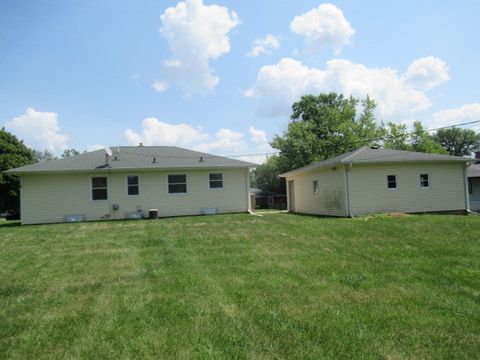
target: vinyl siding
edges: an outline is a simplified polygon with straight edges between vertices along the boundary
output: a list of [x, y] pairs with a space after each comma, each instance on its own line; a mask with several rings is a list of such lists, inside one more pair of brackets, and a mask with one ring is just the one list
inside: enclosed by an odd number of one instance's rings
[[[318, 170], [312, 173], [304, 174], [287, 178], [287, 184], [289, 180], [294, 180], [294, 202], [295, 212], [310, 214], [337, 216], [347, 216], [346, 206], [345, 179], [345, 171], [343, 167], [335, 169]], [[318, 180], [318, 194], [313, 194], [313, 181]]]
[[480, 209], [480, 177], [478, 177], [472, 178], [474, 177], [470, 178], [470, 179], [472, 187], [472, 194], [469, 194], [470, 208], [471, 210], [475, 211], [479, 211]]
[[[232, 169], [220, 170], [216, 169], [167, 172], [161, 171], [132, 172], [124, 173], [113, 172], [106, 174], [90, 174], [84, 173], [72, 174], [22, 175], [21, 204], [22, 224], [62, 222], [65, 215], [86, 215], [87, 220], [97, 220], [107, 217], [114, 219], [124, 219], [127, 213], [136, 211], [138, 206], [145, 210], [158, 208], [160, 216], [171, 216], [201, 214], [201, 208], [218, 208], [220, 212], [243, 212], [248, 210], [248, 187], [247, 178], [248, 171], [244, 169]], [[94, 176], [108, 176], [108, 200], [102, 201], [91, 201], [90, 177]], [[187, 194], [167, 194], [167, 174], [187, 174]], [[139, 175], [140, 192], [139, 196], [128, 196], [126, 186], [126, 175]], [[223, 172], [223, 189], [209, 189], [208, 176], [210, 172]], [[112, 211], [112, 204], [119, 204], [120, 208], [116, 211]]]
[[[464, 173], [464, 164], [452, 163], [422, 163], [418, 164], [354, 165], [351, 170], [351, 207], [353, 215], [378, 212], [420, 212], [462, 210], [466, 208], [465, 202]], [[387, 175], [397, 175], [397, 189], [387, 189]], [[420, 174], [429, 174], [430, 188], [420, 188]]]

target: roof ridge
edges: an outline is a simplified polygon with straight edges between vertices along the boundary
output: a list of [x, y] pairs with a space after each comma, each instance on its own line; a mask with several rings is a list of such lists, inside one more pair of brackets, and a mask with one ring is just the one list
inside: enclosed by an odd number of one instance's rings
[[368, 148], [367, 146], [364, 146], [354, 151], [349, 155], [343, 159], [338, 162], [342, 163], [345, 163], [351, 158], [357, 155], [361, 152]]

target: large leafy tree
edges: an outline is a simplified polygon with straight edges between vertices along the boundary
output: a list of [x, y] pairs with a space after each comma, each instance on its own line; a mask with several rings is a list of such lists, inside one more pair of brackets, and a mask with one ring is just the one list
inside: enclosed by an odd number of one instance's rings
[[35, 162], [34, 152], [26, 146], [12, 134], [6, 131], [3, 127], [0, 131], [0, 212], [13, 212], [19, 210], [19, 193], [20, 185], [18, 177], [3, 173], [5, 171], [17, 167], [33, 163]]
[[280, 158], [287, 170], [306, 165], [314, 161], [322, 160], [364, 145], [376, 145], [384, 134], [384, 129], [378, 126], [374, 116], [375, 102], [368, 97], [362, 100], [351, 97], [347, 98], [334, 93], [303, 96], [299, 101], [293, 104], [291, 121], [283, 135], [274, 137], [272, 146], [281, 151]]
[[74, 148], [70, 148], [72, 149], [65, 149], [61, 156], [63, 158], [71, 157], [72, 156], [79, 155], [80, 153], [79, 151]]
[[473, 130], [469, 129], [451, 128], [438, 130], [434, 135], [434, 140], [447, 150], [450, 155], [459, 156], [470, 156], [472, 153], [474, 151], [480, 147], [480, 135]]
[[410, 134], [410, 142], [408, 150], [419, 152], [429, 153], [448, 154], [448, 153], [440, 144], [436, 142], [434, 138], [424, 127], [420, 121], [416, 121], [413, 125], [413, 130]]

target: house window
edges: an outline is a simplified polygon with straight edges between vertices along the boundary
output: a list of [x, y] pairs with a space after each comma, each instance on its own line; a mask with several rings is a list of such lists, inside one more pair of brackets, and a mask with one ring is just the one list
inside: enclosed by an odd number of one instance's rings
[[396, 175], [388, 175], [387, 178], [387, 185], [388, 189], [395, 189], [397, 188], [397, 184]]
[[318, 180], [314, 180], [313, 183], [313, 194], [318, 194], [319, 191]]
[[176, 194], [187, 193], [187, 184], [186, 175], [168, 175], [168, 193], [171, 194]]
[[468, 188], [469, 194], [472, 194], [473, 193], [472, 180], [471, 178], [468, 178]]
[[209, 187], [210, 189], [223, 188], [223, 174], [221, 173], [212, 173], [210, 174], [209, 175]]
[[127, 176], [127, 194], [130, 196], [135, 195], [139, 195], [139, 177], [137, 176]]
[[108, 182], [107, 177], [92, 177], [91, 180], [91, 186], [92, 200], [107, 200], [108, 198]]
[[421, 174], [420, 177], [420, 187], [424, 188], [428, 188], [429, 186], [429, 178], [428, 174]]

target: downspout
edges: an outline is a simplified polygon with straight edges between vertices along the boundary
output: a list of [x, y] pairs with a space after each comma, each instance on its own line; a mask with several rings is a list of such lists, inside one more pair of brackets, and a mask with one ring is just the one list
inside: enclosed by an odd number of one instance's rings
[[246, 185], [247, 203], [247, 212], [252, 212], [251, 206], [250, 195], [250, 168], [247, 168], [246, 177]]
[[346, 177], [346, 188], [347, 216], [349, 217], [353, 217], [352, 211], [351, 208], [351, 191], [350, 187], [351, 177], [351, 173], [352, 163], [347, 163], [349, 164], [345, 167]]
[[470, 211], [469, 197], [468, 184], [468, 177], [467, 170], [468, 164], [467, 162], [464, 166], [463, 172], [464, 174], [464, 180], [465, 198], [465, 203], [467, 215]]

